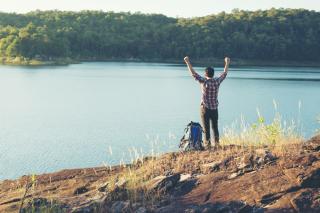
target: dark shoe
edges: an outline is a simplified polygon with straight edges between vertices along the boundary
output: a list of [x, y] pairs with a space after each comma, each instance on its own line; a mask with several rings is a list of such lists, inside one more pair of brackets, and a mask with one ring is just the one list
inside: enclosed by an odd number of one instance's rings
[[211, 143], [209, 142], [208, 144], [207, 142], [206, 149], [210, 150], [211, 148]]
[[214, 148], [216, 150], [220, 150], [222, 147], [219, 143], [215, 143]]

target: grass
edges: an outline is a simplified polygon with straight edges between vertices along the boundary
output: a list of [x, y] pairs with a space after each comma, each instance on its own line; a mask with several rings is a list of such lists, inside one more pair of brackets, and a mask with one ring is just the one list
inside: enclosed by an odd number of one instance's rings
[[[257, 121], [253, 123], [247, 123], [243, 117], [239, 123], [235, 122], [229, 127], [225, 127], [223, 132], [223, 136], [221, 140], [221, 145], [228, 145], [233, 144], [245, 147], [251, 146], [256, 147], [262, 147], [267, 146], [273, 148], [286, 146], [292, 144], [300, 144], [303, 140], [301, 129], [300, 118], [297, 122], [293, 120], [289, 122], [283, 120], [280, 114], [277, 110], [277, 103], [274, 101], [275, 114], [273, 119], [267, 124], [266, 120], [257, 108]], [[299, 104], [299, 112], [300, 110], [301, 104]]]
[[[320, 115], [318, 115], [317, 120], [320, 125]], [[317, 128], [316, 133], [320, 134], [320, 129], [318, 129]]]

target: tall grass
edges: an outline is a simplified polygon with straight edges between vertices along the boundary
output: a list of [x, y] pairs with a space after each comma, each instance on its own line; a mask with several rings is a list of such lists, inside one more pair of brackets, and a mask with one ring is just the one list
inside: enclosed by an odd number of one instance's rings
[[[320, 115], [318, 115], [317, 120], [320, 125]], [[317, 132], [315, 133], [320, 134], [320, 128], [315, 131]]]
[[230, 126], [225, 127], [223, 130], [223, 136], [221, 139], [221, 145], [226, 145], [233, 144], [243, 146], [283, 146], [283, 145], [300, 143], [303, 139], [302, 134], [302, 126], [300, 120], [300, 112], [301, 104], [299, 101], [299, 115], [297, 120], [285, 121], [277, 110], [277, 104], [274, 100], [274, 110], [275, 108], [274, 118], [268, 123], [257, 108], [257, 118], [256, 122], [252, 123], [247, 122], [242, 116], [239, 122], [235, 122]]

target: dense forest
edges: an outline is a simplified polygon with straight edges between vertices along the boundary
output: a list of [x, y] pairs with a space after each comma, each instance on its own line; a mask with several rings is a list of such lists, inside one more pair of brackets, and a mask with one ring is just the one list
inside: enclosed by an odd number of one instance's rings
[[179, 59], [188, 54], [194, 59], [209, 58], [222, 58], [226, 55], [236, 58], [250, 60], [320, 61], [320, 13], [301, 9], [271, 9], [269, 10], [249, 11], [235, 10], [231, 13], [222, 12], [216, 15], [194, 18], [173, 18], [157, 14], [121, 13], [94, 11], [69, 12], [65, 11], [35, 11], [24, 14], [6, 13], [0, 13], [0, 59], [9, 58], [51, 60], [58, 58], [69, 58], [79, 60], [135, 59], [148, 60], [158, 60]]

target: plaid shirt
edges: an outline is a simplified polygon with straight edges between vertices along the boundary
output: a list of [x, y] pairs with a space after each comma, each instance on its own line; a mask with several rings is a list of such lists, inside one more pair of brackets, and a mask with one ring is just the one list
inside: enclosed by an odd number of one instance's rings
[[219, 102], [218, 101], [218, 95], [219, 87], [222, 81], [226, 78], [227, 74], [227, 72], [223, 72], [218, 78], [205, 78], [194, 72], [193, 76], [197, 82], [198, 81], [201, 85], [202, 91], [201, 105], [202, 105], [209, 109], [217, 109], [218, 107]]

